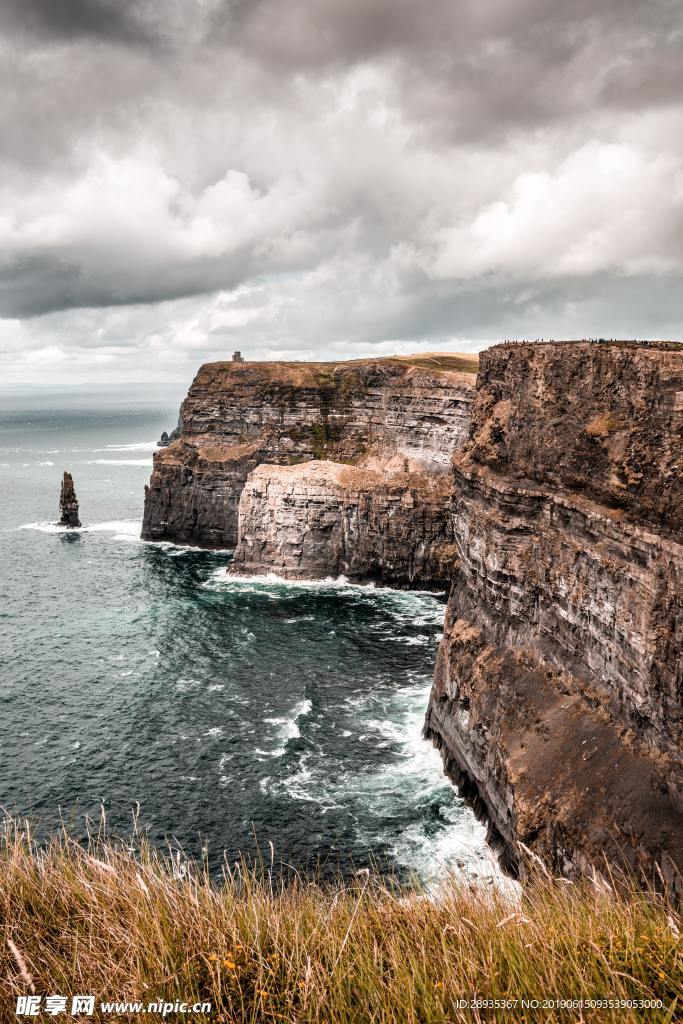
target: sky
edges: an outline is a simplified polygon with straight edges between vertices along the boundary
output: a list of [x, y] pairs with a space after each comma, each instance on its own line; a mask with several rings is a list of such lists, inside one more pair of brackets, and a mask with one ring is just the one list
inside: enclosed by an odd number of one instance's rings
[[249, 359], [336, 359], [424, 350], [477, 350], [503, 338], [683, 337], [683, 4], [676, 0], [218, 0], [3, 0], [0, 10], [0, 376], [3, 385], [187, 380], [205, 360], [227, 358], [237, 348]]

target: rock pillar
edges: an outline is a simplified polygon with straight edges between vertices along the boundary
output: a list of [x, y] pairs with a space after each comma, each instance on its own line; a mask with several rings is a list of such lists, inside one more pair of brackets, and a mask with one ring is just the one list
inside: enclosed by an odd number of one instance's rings
[[68, 471], [64, 471], [60, 499], [60, 521], [59, 525], [69, 528], [76, 528], [82, 526], [79, 517], [79, 507], [76, 495], [72, 476]]

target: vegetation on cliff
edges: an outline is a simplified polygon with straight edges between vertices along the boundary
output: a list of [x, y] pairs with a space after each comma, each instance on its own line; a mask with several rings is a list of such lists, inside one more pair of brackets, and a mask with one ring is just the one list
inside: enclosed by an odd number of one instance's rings
[[[273, 880], [267, 862], [254, 872], [243, 867], [226, 868], [224, 881], [217, 885], [202, 868], [153, 852], [140, 836], [135, 848], [94, 835], [86, 848], [63, 833], [39, 848], [26, 828], [8, 822], [0, 841], [0, 904], [4, 932], [0, 968], [4, 1020], [13, 1019], [17, 995], [89, 992], [99, 1000], [212, 1001], [212, 1015], [193, 1014], [191, 1020], [310, 1022], [421, 1022], [504, 1020], [676, 1020], [683, 1005], [683, 959], [680, 917], [657, 896], [604, 883], [563, 884], [541, 874], [520, 897], [448, 880], [436, 892], [402, 891], [363, 873], [350, 884], [327, 887], [296, 877], [282, 884]], [[580, 1012], [541, 1006], [548, 999], [662, 1001], [665, 1010], [605, 1008]], [[458, 1000], [519, 1000], [513, 1010], [458, 1005]], [[522, 999], [539, 1001], [537, 1009], [522, 1007]], [[139, 1016], [118, 1013], [116, 1020], [134, 1020]]]

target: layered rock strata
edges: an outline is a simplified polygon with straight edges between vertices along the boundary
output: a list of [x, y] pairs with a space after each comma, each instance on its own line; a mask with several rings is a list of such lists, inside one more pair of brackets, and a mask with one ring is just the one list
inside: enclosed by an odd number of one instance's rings
[[453, 459], [455, 568], [425, 730], [442, 750], [448, 771], [483, 806], [511, 864], [523, 868], [525, 847], [569, 877], [605, 863], [630, 867], [683, 895], [683, 772], [681, 768], [683, 683], [683, 542], [681, 518], [683, 431], [683, 352], [623, 345], [499, 346], [483, 354], [470, 440]]
[[651, 524], [658, 530], [680, 535], [683, 530], [683, 345], [675, 347], [622, 343], [577, 343], [502, 345], [489, 350], [482, 359], [472, 425], [471, 459], [501, 475], [535, 481], [553, 489], [578, 493], [637, 522]]
[[60, 494], [60, 520], [59, 525], [69, 528], [77, 528], [81, 526], [79, 515], [79, 505], [76, 494], [72, 476], [69, 472], [64, 471]]
[[445, 587], [454, 554], [451, 509], [451, 482], [449, 473], [428, 474], [399, 456], [384, 464], [349, 466], [328, 461], [314, 461], [295, 466], [260, 465], [248, 478], [239, 505], [239, 539], [229, 571], [253, 575], [270, 571], [289, 578], [320, 578], [345, 576], [354, 581], [373, 581], [394, 586]]
[[317, 578], [338, 575], [401, 586], [452, 584], [425, 729], [442, 751], [448, 772], [486, 813], [508, 866], [523, 872], [528, 850], [566, 876], [623, 865], [683, 896], [683, 771], [681, 767], [683, 664], [683, 350], [670, 345], [574, 344], [498, 346], [483, 354], [475, 403], [472, 376], [387, 359], [343, 364], [209, 364], [201, 369], [181, 410], [179, 437], [157, 454], [146, 500], [143, 536], [219, 547], [237, 544], [231, 571]]
[[475, 378], [470, 374], [442, 368], [432, 369], [397, 360], [369, 360], [338, 364], [245, 363], [212, 363], [201, 367], [181, 408], [178, 438], [155, 454], [153, 474], [146, 494], [142, 536], [146, 539], [171, 541], [215, 547], [233, 547], [236, 543], [239, 498], [249, 473], [260, 464], [294, 464], [315, 459], [355, 463], [372, 456], [389, 459], [398, 454], [420, 463], [428, 473], [446, 469], [453, 451], [466, 438]]

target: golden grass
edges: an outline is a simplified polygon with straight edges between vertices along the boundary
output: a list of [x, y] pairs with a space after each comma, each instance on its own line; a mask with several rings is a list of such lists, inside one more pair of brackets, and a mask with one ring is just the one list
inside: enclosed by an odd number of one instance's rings
[[[15, 997], [28, 993], [31, 978], [37, 993], [92, 994], [99, 1000], [211, 1001], [215, 1012], [166, 1019], [238, 1021], [417, 1024], [452, 1021], [677, 1020], [683, 1008], [683, 966], [680, 917], [655, 895], [588, 884], [577, 886], [541, 878], [530, 885], [521, 899], [447, 880], [437, 893], [401, 893], [370, 875], [360, 875], [352, 884], [327, 886], [296, 878], [285, 884], [271, 882], [268, 863], [258, 873], [243, 868], [227, 871], [220, 886], [198, 865], [182, 868], [138, 839], [134, 849], [95, 834], [86, 848], [62, 832], [43, 847], [33, 843], [27, 827], [8, 822], [0, 841], [0, 909], [4, 934], [0, 967], [0, 1004], [3, 1021], [14, 1020]], [[521, 998], [662, 1000], [666, 1010], [653, 1013], [642, 1009], [559, 1010], [522, 1008]], [[519, 999], [516, 1009], [458, 1008], [457, 999]], [[160, 1015], [99, 1015], [96, 1020], [156, 1020]]]
[[594, 418], [585, 426], [585, 433], [592, 437], [605, 437], [610, 433], [618, 429], [622, 424], [620, 418], [611, 413], [605, 413]]
[[479, 353], [443, 352], [427, 352], [425, 353], [416, 353], [405, 356], [390, 357], [423, 368], [435, 370], [448, 370], [476, 375], [479, 370]]
[[238, 363], [222, 361], [204, 364], [200, 369], [194, 383], [202, 387], [220, 386], [224, 388], [241, 382], [256, 386], [290, 386], [296, 388], [316, 388], [333, 384], [335, 369], [347, 370], [377, 364], [404, 364], [431, 371], [448, 371], [476, 375], [479, 369], [479, 357], [477, 353], [419, 353], [403, 356], [380, 356], [357, 359], [330, 361], [259, 361]]

